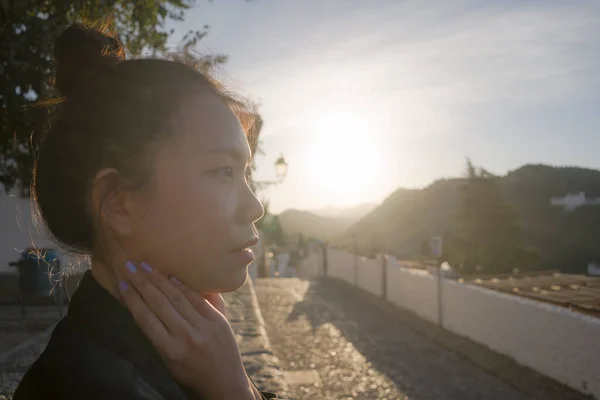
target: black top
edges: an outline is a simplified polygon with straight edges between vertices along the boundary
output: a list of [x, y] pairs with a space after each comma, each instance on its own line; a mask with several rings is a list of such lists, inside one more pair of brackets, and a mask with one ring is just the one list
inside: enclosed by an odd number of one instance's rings
[[[14, 400], [59, 399], [122, 400], [201, 400], [198, 396], [174, 380], [151, 343], [142, 332], [127, 309], [116, 299], [96, 282], [88, 270], [71, 300], [67, 316], [58, 323], [45, 350], [29, 369], [21, 381], [14, 395]], [[275, 394], [263, 392], [263, 399], [277, 398]]]

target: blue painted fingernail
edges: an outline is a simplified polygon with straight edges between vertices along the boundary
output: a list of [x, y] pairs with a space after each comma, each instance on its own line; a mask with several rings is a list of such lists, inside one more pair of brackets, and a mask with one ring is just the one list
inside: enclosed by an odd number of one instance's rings
[[126, 264], [126, 268], [132, 273], [136, 273], [137, 268], [136, 267], [131, 261], [128, 261]]
[[176, 277], [172, 276], [171, 275], [170, 280], [173, 282], [178, 284], [182, 284], [181, 283]]
[[129, 286], [125, 281], [121, 281], [119, 284], [119, 290], [123, 292], [127, 290], [128, 290]]
[[142, 262], [140, 265], [141, 268], [145, 271], [149, 273], [152, 272], [152, 268], [145, 262]]

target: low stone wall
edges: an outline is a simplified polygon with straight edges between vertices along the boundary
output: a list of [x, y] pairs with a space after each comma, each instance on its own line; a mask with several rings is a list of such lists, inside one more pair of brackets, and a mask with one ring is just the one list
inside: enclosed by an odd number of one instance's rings
[[227, 305], [228, 319], [235, 333], [244, 364], [247, 371], [261, 391], [275, 392], [282, 398], [287, 397], [288, 389], [283, 374], [283, 370], [279, 359], [272, 353], [264, 322], [251, 279], [247, 279], [246, 284], [238, 290], [224, 295]]

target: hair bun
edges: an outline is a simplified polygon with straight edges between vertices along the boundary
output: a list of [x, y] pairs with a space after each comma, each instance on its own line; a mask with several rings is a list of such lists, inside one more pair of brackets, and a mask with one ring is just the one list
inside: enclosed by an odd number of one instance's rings
[[61, 93], [68, 97], [72, 92], [77, 82], [84, 78], [107, 69], [124, 59], [124, 48], [118, 39], [106, 35], [95, 29], [77, 23], [71, 25], [58, 36], [55, 43], [54, 54], [57, 63], [56, 80], [56, 85]]

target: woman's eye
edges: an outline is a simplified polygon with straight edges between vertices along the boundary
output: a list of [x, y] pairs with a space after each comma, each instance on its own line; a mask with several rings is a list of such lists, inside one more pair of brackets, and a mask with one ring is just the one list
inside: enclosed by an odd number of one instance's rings
[[213, 171], [221, 177], [228, 179], [233, 179], [233, 168], [229, 167], [221, 167], [223, 168], [219, 168]]

